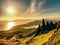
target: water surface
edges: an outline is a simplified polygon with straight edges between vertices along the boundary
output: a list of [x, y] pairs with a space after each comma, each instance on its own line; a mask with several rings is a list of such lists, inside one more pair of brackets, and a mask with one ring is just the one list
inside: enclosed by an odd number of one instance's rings
[[0, 30], [8, 30], [12, 28], [13, 26], [25, 24], [31, 21], [0, 21]]

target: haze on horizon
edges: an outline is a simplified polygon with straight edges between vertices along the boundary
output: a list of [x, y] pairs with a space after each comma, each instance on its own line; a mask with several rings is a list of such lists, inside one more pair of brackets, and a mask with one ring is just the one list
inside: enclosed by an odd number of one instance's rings
[[59, 20], [60, 18], [60, 0], [0, 0], [0, 20], [9, 20], [22, 19], [32, 19], [37, 20], [35, 19], [40, 19], [44, 18], [49, 19]]

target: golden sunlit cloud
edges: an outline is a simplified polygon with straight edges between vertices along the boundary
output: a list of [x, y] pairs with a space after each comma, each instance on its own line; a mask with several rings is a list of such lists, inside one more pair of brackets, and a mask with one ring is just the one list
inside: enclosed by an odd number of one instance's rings
[[20, 4], [16, 2], [6, 0], [8, 1], [4, 3], [2, 7], [2, 9], [3, 15], [13, 17], [11, 16], [15, 16], [21, 14], [23, 10], [22, 8], [23, 8], [21, 4], [20, 6]]

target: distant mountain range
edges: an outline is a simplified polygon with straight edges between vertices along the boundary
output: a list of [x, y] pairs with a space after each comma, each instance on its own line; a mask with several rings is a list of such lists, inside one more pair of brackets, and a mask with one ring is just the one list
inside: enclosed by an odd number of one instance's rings
[[[17, 26], [22, 27], [28, 27], [36, 25], [40, 25], [39, 24], [41, 25], [42, 24], [42, 20], [34, 20], [36, 21], [31, 21], [25, 24], [19, 25], [14, 27], [19, 27]], [[46, 19], [45, 22], [50, 21], [48, 22], [52, 21], [54, 23], [58, 21], [54, 20], [50, 20]], [[14, 22], [18, 21], [19, 20], [15, 20]], [[24, 23], [26, 22], [21, 22]], [[24, 20], [23, 19], [23, 21], [24, 21]]]
[[[14, 27], [29, 27], [27, 28], [32, 27], [36, 27], [40, 24], [41, 25], [42, 24], [42, 20], [15, 20], [11, 21], [0, 21], [0, 27], [2, 27], [3, 28], [4, 25], [4, 28], [3, 30], [2, 28], [3, 31], [5, 28], [6, 26], [5, 25], [7, 25], [7, 23], [14, 22]], [[45, 22], [49, 21], [50, 22], [51, 21], [55, 23], [56, 22], [58, 21], [54, 20], [45, 19]]]

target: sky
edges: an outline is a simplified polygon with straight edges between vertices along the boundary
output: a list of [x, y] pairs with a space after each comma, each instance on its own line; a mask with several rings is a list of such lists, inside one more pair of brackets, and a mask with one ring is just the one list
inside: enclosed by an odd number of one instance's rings
[[[60, 18], [60, 0], [0, 0], [0, 19], [2, 20], [6, 20], [19, 19], [39, 19], [43, 18], [52, 19], [59, 20]], [[16, 13], [12, 14], [11, 14], [7, 14], [10, 13], [7, 11], [11, 10], [9, 11], [12, 13], [13, 11], [14, 8], [14, 12]], [[14, 7], [13, 8], [13, 9], [10, 10], [9, 8], [9, 10], [6, 10], [10, 7]]]

